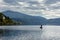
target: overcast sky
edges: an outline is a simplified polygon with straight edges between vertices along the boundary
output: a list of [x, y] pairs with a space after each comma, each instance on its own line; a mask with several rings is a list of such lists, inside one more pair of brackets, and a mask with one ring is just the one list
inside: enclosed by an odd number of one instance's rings
[[0, 0], [0, 11], [10, 10], [24, 13], [25, 14], [31, 15], [34, 16], [40, 16], [44, 17], [48, 19], [55, 18], [60, 18], [60, 0]]

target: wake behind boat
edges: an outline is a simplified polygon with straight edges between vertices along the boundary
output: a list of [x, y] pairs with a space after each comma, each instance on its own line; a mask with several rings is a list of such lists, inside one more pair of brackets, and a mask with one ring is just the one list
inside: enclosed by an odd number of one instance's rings
[[40, 30], [40, 25], [29, 25], [31, 26], [27, 25], [22, 25], [24, 26], [0, 26], [0, 29], [4, 29], [15, 30]]

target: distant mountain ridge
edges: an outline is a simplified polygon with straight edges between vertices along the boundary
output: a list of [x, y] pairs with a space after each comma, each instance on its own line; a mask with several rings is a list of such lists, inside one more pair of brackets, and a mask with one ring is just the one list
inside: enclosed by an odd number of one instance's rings
[[53, 19], [49, 19], [47, 23], [49, 25], [60, 25], [60, 18], [57, 18]]
[[45, 18], [38, 16], [32, 16], [21, 13], [12, 11], [4, 11], [3, 13], [7, 16], [8, 16], [14, 20], [20, 21], [24, 22], [25, 25], [37, 25], [46, 24], [46, 20], [47, 21]]
[[[18, 22], [21, 22], [19, 21], [23, 22], [24, 25], [42, 25], [40, 24], [44, 25], [46, 24], [49, 25], [60, 25], [60, 20], [59, 22], [60, 18], [54, 19], [50, 19], [48, 20], [40, 16], [32, 16], [28, 15], [18, 12], [7, 10], [9, 11], [4, 11], [3, 13], [7, 16], [8, 16], [14, 20]], [[58, 21], [57, 22], [57, 20], [58, 20]]]

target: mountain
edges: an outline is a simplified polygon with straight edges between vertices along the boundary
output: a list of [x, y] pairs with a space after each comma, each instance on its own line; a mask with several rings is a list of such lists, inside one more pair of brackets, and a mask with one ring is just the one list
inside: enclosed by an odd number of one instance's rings
[[23, 22], [24, 25], [35, 25], [46, 24], [46, 20], [47, 21], [45, 18], [38, 16], [32, 16], [28, 15], [18, 12], [7, 10], [9, 11], [4, 11], [3, 13], [7, 16], [11, 18], [16, 21], [21, 22], [19, 21]]
[[60, 18], [56, 18], [54, 19], [49, 19], [47, 23], [47, 24], [52, 25], [60, 25]]
[[13, 20], [18, 22], [22, 22], [23, 24], [21, 25], [38, 25], [42, 24], [45, 25], [43, 24], [50, 25], [60, 25], [60, 18], [50, 19], [48, 20], [40, 16], [33, 16], [27, 15], [23, 13], [13, 11], [7, 10], [9, 11], [4, 11], [3, 14], [7, 16]]
[[21, 23], [19, 23], [14, 21], [10, 18], [6, 16], [2, 13], [0, 13], [0, 25], [16, 25]]

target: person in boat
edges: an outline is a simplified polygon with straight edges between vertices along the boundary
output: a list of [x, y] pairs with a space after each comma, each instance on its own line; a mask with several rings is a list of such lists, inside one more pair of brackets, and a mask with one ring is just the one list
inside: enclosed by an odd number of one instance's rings
[[42, 24], [40, 28], [41, 30], [42, 28]]

